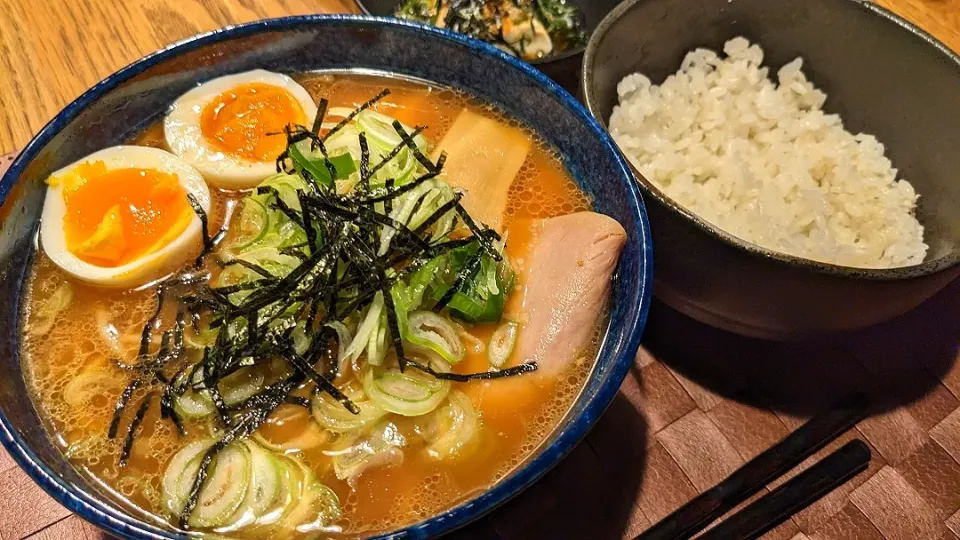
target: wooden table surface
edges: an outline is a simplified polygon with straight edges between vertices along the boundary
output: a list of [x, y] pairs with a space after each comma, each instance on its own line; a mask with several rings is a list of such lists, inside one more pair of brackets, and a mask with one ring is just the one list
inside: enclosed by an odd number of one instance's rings
[[[875, 455], [869, 470], [768, 534], [766, 538], [801, 540], [854, 538], [960, 540], [960, 308], [960, 281], [920, 308], [893, 322], [855, 334], [818, 342], [784, 345], [740, 338], [699, 325], [655, 302], [642, 351], [615, 401], [585, 441], [550, 474], [520, 497], [459, 535], [465, 538], [631, 538], [799, 426], [805, 418], [852, 390], [865, 390], [876, 397], [877, 414], [858, 425], [820, 455], [855, 437], [866, 440]], [[62, 107], [100, 79], [149, 52], [183, 38], [229, 24], [291, 14], [351, 11], [352, 0], [0, 0], [0, 156], [17, 150]], [[0, 450], [0, 539], [101, 539], [103, 535], [49, 498]], [[877, 0], [938, 37], [951, 48], [960, 52], [960, 0]], [[0, 174], [12, 157], [0, 157]]]

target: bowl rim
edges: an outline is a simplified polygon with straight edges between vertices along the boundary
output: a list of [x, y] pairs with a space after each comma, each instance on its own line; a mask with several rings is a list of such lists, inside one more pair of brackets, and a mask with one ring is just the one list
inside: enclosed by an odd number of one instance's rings
[[[773, 264], [824, 275], [875, 281], [892, 281], [913, 279], [933, 275], [960, 264], [960, 249], [954, 249], [945, 256], [910, 266], [887, 268], [864, 268], [841, 265], [814, 260], [769, 249], [736, 236], [707, 221], [669, 197], [658, 187], [651, 182], [627, 159], [642, 191], [655, 199], [675, 215], [691, 223], [701, 231], [739, 252], [758, 257]], [[602, 41], [623, 15], [638, 5], [652, 0], [625, 0], [613, 9], [598, 25], [588, 42], [584, 57], [580, 88], [584, 99], [584, 103], [592, 115], [606, 128], [608, 121], [602, 117], [592, 84], [598, 49]], [[887, 20], [930, 45], [960, 70], [960, 53], [955, 52], [924, 30], [896, 14], [878, 5], [871, 0], [837, 0], [850, 3]]]
[[[621, 354], [612, 358], [606, 377], [583, 407], [581, 414], [570, 421], [566, 428], [553, 434], [554, 441], [485, 492], [431, 518], [382, 535], [377, 538], [426, 538], [449, 532], [482, 517], [518, 494], [545, 474], [579, 443], [613, 399], [633, 362], [647, 318], [652, 296], [652, 237], [640, 190], [633, 181], [629, 166], [604, 128], [571, 94], [530, 65], [488, 44], [457, 33], [427, 25], [385, 17], [349, 14], [312, 14], [268, 19], [224, 27], [183, 39], [145, 56], [110, 75], [82, 94], [53, 117], [26, 145], [0, 180], [0, 205], [5, 201], [27, 165], [46, 144], [88, 106], [121, 83], [159, 63], [209, 44], [270, 31], [288, 31], [305, 26], [321, 26], [390, 27], [421, 32], [432, 38], [467, 47], [477, 54], [492, 56], [523, 74], [553, 96], [595, 135], [614, 163], [618, 174], [626, 183], [629, 206], [640, 241], [638, 257], [640, 278], [635, 285], [640, 305], [627, 305], [627, 318]], [[6, 414], [0, 409], [0, 441], [17, 464], [51, 497], [82, 518], [115, 535], [125, 538], [186, 539], [187, 535], [167, 531], [115, 508], [65, 480], [44, 464], [13, 428]]]
[[[578, 47], [568, 49], [561, 53], [534, 60], [520, 60], [533, 66], [544, 65], [565, 60], [569, 58], [584, 54], [588, 45], [585, 44]], [[354, 4], [361, 10], [364, 15], [376, 17], [396, 18], [398, 17], [374, 15], [365, 4], [363, 0], [353, 0]]]

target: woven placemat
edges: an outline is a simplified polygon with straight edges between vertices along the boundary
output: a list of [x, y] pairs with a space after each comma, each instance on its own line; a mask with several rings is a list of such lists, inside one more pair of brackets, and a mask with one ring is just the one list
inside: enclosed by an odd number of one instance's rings
[[580, 447], [539, 485], [490, 519], [502, 538], [523, 538], [544, 534], [588, 538], [632, 537], [719, 481], [841, 397], [860, 391], [869, 395], [874, 405], [873, 414], [795, 470], [768, 487], [757, 498], [855, 437], [865, 440], [874, 456], [867, 470], [763, 537], [774, 539], [960, 539], [960, 364], [956, 363], [960, 333], [960, 284], [958, 280], [923, 306], [894, 321], [848, 335], [799, 343], [772, 343], [735, 336], [701, 325], [655, 302], [640, 355], [614, 403]]
[[[538, 483], [493, 514], [455, 535], [462, 538], [631, 538], [711, 486], [842, 397], [858, 391], [871, 395], [875, 413], [795, 470], [767, 488], [772, 488], [852, 438], [864, 439], [874, 453], [870, 468], [763, 537], [774, 539], [817, 539], [960, 540], [960, 365], [957, 360], [960, 337], [960, 284], [959, 280], [919, 308], [893, 321], [857, 333], [800, 343], [773, 343], [731, 335], [695, 322], [655, 301], [643, 346], [619, 394], [584, 442]], [[0, 538], [22, 538], [38, 531], [37, 538], [93, 538], [98, 534], [51, 500], [5, 456], [0, 453]], [[0, 174], [10, 159], [0, 158]]]

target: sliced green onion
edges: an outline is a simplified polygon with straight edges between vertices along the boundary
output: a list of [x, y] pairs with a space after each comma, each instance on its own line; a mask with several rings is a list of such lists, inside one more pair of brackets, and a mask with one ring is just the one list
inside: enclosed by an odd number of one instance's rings
[[[256, 394], [263, 387], [264, 377], [260, 371], [255, 371], [248, 368], [244, 368], [226, 377], [217, 385], [226, 406], [232, 406], [241, 403]], [[183, 416], [190, 418], [198, 418], [207, 416], [215, 412], [215, 407], [208, 391], [204, 389], [200, 390], [189, 389], [176, 399], [175, 406], [177, 412]], [[197, 375], [202, 375], [201, 371], [197, 371]], [[200, 376], [194, 382], [200, 382]]]
[[216, 340], [217, 330], [209, 329], [203, 329], [198, 333], [188, 326], [183, 332], [184, 343], [187, 347], [199, 350], [212, 346]]
[[345, 107], [330, 107], [327, 111], [327, 118], [346, 118], [351, 114], [355, 112], [355, 108]]
[[162, 481], [162, 485], [164, 500], [167, 510], [174, 515], [178, 515], [185, 505], [189, 496], [192, 485], [200, 466], [200, 462], [204, 455], [214, 444], [213, 440], [208, 439], [191, 442], [175, 454], [166, 467]]
[[305, 469], [293, 458], [289, 456], [270, 454], [280, 477], [279, 492], [272, 507], [258, 518], [257, 523], [258, 528], [263, 527], [272, 527], [283, 522], [284, 518], [296, 507], [300, 500], [302, 494], [306, 474]]
[[406, 442], [395, 425], [391, 422], [386, 422], [372, 429], [369, 433], [346, 440], [336, 449], [324, 451], [326, 455], [331, 456], [335, 473], [338, 479], [352, 482], [365, 471], [373, 467], [396, 466], [402, 464], [404, 457], [402, 449]]
[[316, 423], [310, 422], [305, 430], [295, 437], [281, 443], [275, 443], [269, 440], [258, 432], [254, 433], [253, 438], [266, 448], [272, 451], [282, 453], [298, 452], [319, 447], [328, 441], [327, 437], [319, 428]]
[[[398, 133], [393, 127], [393, 123], [397, 119], [370, 109], [363, 111], [356, 116], [356, 124], [366, 133], [372, 142], [381, 146], [387, 149], [392, 149], [400, 145], [403, 141]], [[414, 142], [421, 151], [427, 152], [427, 143], [426, 139], [422, 134], [414, 138]], [[405, 131], [411, 132], [415, 129], [402, 123], [401, 124]]]
[[240, 214], [240, 218], [235, 229], [238, 235], [234, 241], [237, 244], [235, 249], [242, 250], [259, 241], [267, 234], [270, 228], [270, 217], [266, 206], [255, 197], [246, 197], [242, 203], [243, 207]]
[[458, 456], [476, 439], [480, 426], [479, 416], [470, 399], [466, 394], [457, 390], [452, 390], [445, 405], [436, 410], [430, 417], [434, 438], [427, 448], [427, 454], [436, 459], [450, 459]]
[[[285, 424], [291, 421], [299, 415], [303, 414], [303, 429], [293, 437], [281, 442], [277, 442], [266, 437], [259, 430], [253, 434], [254, 439], [266, 448], [275, 452], [287, 454], [288, 453], [312, 449], [327, 443], [329, 439], [327, 432], [323, 431], [313, 419], [309, 412], [298, 406], [284, 405], [274, 411], [269, 418], [268, 423]], [[297, 420], [298, 427], [301, 421]]]
[[404, 339], [413, 344], [427, 349], [439, 355], [449, 364], [456, 364], [464, 358], [466, 351], [456, 328], [452, 322], [430, 311], [415, 311], [409, 315], [407, 324], [408, 332]]
[[[514, 275], [509, 263], [505, 258], [499, 264], [490, 256], [483, 254], [480, 261], [480, 268], [473, 280], [461, 287], [453, 296], [448, 304], [449, 308], [454, 315], [463, 320], [474, 323], [485, 322], [498, 322], [502, 316], [508, 294], [513, 289]], [[435, 289], [434, 296], [438, 301], [449, 287]]]
[[317, 161], [307, 158], [297, 145], [289, 145], [289, 154], [296, 166], [305, 170], [321, 185], [331, 188], [333, 187], [333, 178], [323, 162], [318, 160]]
[[[417, 370], [409, 369], [401, 372], [398, 367], [384, 368], [370, 365], [363, 375], [363, 388], [368, 397], [381, 408], [393, 413], [405, 416], [420, 416], [433, 410], [443, 401], [452, 386], [449, 381], [441, 380]], [[438, 371], [449, 372], [449, 365], [442, 361], [434, 359], [433, 363]]]
[[[263, 247], [238, 254], [235, 258], [259, 265], [275, 276], [283, 276], [287, 274], [300, 264], [300, 260], [292, 256], [281, 254], [279, 250], [275, 247]], [[256, 275], [247, 270], [248, 274], [251, 278]]]
[[386, 314], [384, 313], [380, 318], [379, 324], [375, 331], [371, 333], [367, 348], [367, 363], [374, 366], [379, 366], [383, 364], [387, 351], [387, 336], [388, 330], [386, 322]]
[[340, 155], [330, 157], [329, 160], [336, 170], [337, 174], [336, 179], [345, 179], [358, 170], [357, 165], [352, 156], [348, 152]]
[[[409, 223], [413, 212], [421, 198], [428, 196], [429, 193], [435, 189], [433, 182], [425, 182], [408, 193], [399, 198], [389, 217], [398, 222], [407, 225], [411, 228], [415, 228], [417, 224]], [[397, 231], [392, 227], [386, 226], [381, 233], [379, 247], [377, 255], [382, 256], [388, 251], [391, 242]]]
[[491, 338], [487, 348], [488, 352], [488, 359], [491, 366], [498, 369], [503, 367], [512, 354], [515, 347], [518, 331], [518, 325], [513, 322], [506, 322], [496, 329]]
[[261, 448], [253, 442], [245, 441], [251, 453], [253, 469], [253, 487], [250, 491], [250, 495], [247, 502], [254, 516], [258, 518], [266, 513], [269, 509], [275, 505], [281, 492], [280, 484], [282, 479], [277, 463], [271, 453]]
[[192, 390], [188, 390], [176, 399], [175, 406], [175, 410], [180, 416], [188, 418], [201, 418], [212, 414], [215, 410], [214, 404], [206, 391], [197, 392]]
[[381, 316], [383, 312], [384, 304], [383, 296], [381, 292], [377, 292], [352, 341], [346, 351], [344, 355], [354, 362], [367, 347], [371, 340], [371, 336], [378, 332], [380, 327], [383, 326]]
[[39, 309], [31, 313], [29, 329], [31, 334], [36, 337], [40, 337], [46, 335], [52, 328], [58, 316], [70, 303], [73, 297], [73, 288], [69, 282], [63, 281], [43, 304]]
[[[360, 130], [353, 124], [349, 124], [341, 129], [325, 142], [328, 154], [336, 154], [341, 152], [345, 152], [358, 157], [361, 153], [358, 137]], [[336, 124], [330, 124], [331, 127]]]
[[230, 406], [238, 404], [248, 399], [257, 393], [262, 389], [264, 381], [264, 375], [259, 370], [255, 370], [248, 368], [244, 368], [221, 380], [218, 387], [226, 404]]
[[[299, 212], [301, 209], [297, 192], [309, 190], [309, 186], [304, 178], [298, 174], [291, 174], [281, 173], [270, 177], [260, 184], [259, 188], [274, 188], [279, 194], [281, 199], [290, 207]], [[258, 194], [259, 189], [251, 196], [259, 198], [263, 202], [270, 201], [273, 195], [267, 194]]]
[[[230, 517], [234, 515], [244, 500], [251, 476], [251, 459], [248, 447], [241, 443], [235, 443], [222, 450], [210, 465], [211, 471], [199, 495], [198, 503], [189, 520], [189, 524], [194, 527], [216, 527], [225, 524]], [[192, 476], [182, 483], [192, 485]]]
[[332, 490], [315, 479], [306, 484], [297, 504], [278, 526], [282, 529], [279, 538], [297, 538], [314, 537], [317, 533], [326, 532], [340, 532], [331, 529], [331, 525], [342, 516], [342, 512], [339, 499]]
[[255, 443], [248, 440], [243, 442], [250, 454], [251, 464], [251, 476], [244, 499], [233, 515], [226, 521], [227, 525], [221, 527], [218, 532], [227, 532], [237, 530], [252, 524], [276, 505], [283, 491], [281, 484], [282, 480], [281, 471], [271, 453], [267, 451]]
[[332, 321], [325, 325], [335, 331], [337, 335], [338, 351], [338, 372], [342, 372], [347, 362], [348, 358], [346, 351], [353, 339], [352, 335], [348, 327], [343, 322], [337, 321]]
[[295, 326], [291, 334], [294, 346], [294, 350], [301, 355], [305, 354], [311, 344], [311, 339], [307, 336], [305, 328], [305, 323], [301, 322]]
[[403, 149], [392, 162], [383, 167], [378, 172], [376, 176], [383, 181], [389, 178], [394, 178], [397, 185], [403, 185], [409, 182], [413, 178], [418, 166], [418, 162], [413, 153], [407, 149]]
[[125, 385], [124, 381], [108, 370], [88, 367], [69, 381], [63, 391], [63, 400], [72, 407], [80, 407], [88, 405], [95, 396], [102, 396], [106, 399], [119, 393]]
[[321, 427], [337, 433], [347, 433], [357, 431], [378, 421], [385, 416], [387, 412], [365, 397], [362, 392], [348, 388], [343, 391], [359, 409], [359, 414], [354, 414], [344, 408], [342, 404], [325, 393], [318, 393], [313, 396], [311, 409], [315, 420]]

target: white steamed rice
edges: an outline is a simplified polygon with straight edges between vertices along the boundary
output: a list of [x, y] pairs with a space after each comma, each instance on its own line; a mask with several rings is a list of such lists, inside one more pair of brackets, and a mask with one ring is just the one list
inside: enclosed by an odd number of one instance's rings
[[687, 53], [679, 71], [657, 86], [640, 73], [627, 76], [618, 85], [619, 102], [610, 119], [610, 132], [633, 164], [669, 197], [715, 225], [739, 237], [772, 250], [845, 266], [882, 268], [922, 263], [928, 247], [923, 243], [923, 228], [914, 215], [918, 195], [906, 180], [896, 180], [897, 171], [884, 155], [884, 147], [873, 135], [846, 132], [839, 117], [822, 111], [826, 95], [805, 79], [800, 57], [777, 71], [778, 85], [768, 78], [768, 68], [762, 68], [763, 50], [740, 36], [724, 45], [725, 59], [704, 48]]

